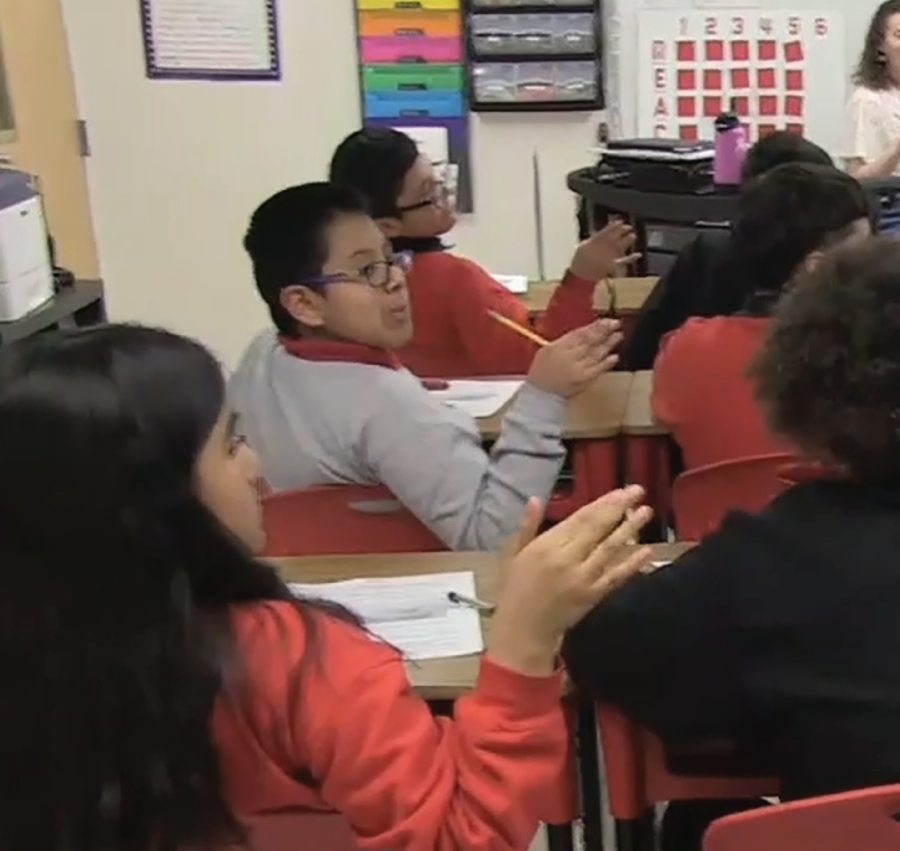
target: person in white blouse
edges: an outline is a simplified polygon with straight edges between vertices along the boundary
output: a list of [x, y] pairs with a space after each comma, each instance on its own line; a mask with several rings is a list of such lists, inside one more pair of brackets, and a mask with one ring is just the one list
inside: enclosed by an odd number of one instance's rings
[[861, 56], [853, 80], [855, 86], [847, 107], [847, 135], [844, 152], [845, 167], [850, 174], [858, 178], [876, 178], [900, 174], [900, 0], [885, 0], [874, 13], [869, 26]]

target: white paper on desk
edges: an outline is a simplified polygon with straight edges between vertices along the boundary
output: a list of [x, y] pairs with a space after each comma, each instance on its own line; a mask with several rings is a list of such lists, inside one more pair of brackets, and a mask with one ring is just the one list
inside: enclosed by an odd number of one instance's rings
[[331, 583], [313, 584], [290, 583], [292, 592], [303, 596], [333, 601], [358, 614], [373, 634], [396, 647], [409, 660], [444, 658], [481, 653], [484, 648], [479, 615], [474, 609], [450, 603], [448, 595], [451, 591], [470, 598], [476, 598], [474, 572], [452, 572], [417, 576], [380, 578], [364, 578]]
[[509, 291], [515, 294], [527, 294], [528, 290], [528, 278], [524, 275], [503, 275], [495, 274], [491, 276]]
[[440, 401], [447, 406], [461, 410], [477, 419], [491, 416], [503, 408], [519, 390], [524, 382], [520, 380], [450, 380], [448, 388], [429, 391]]

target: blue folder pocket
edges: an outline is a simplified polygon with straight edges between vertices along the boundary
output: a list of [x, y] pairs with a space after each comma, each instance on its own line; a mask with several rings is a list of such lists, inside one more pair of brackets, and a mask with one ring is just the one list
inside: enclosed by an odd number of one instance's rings
[[365, 97], [365, 113], [368, 118], [432, 117], [437, 118], [458, 118], [464, 115], [463, 97], [461, 92], [417, 91], [399, 92], [366, 92]]

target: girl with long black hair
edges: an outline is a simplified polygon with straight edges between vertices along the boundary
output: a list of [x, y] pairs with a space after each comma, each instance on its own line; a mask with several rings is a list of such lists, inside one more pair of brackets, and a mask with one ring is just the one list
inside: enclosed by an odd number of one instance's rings
[[457, 703], [455, 720], [434, 717], [410, 688], [399, 653], [372, 638], [349, 614], [295, 599], [273, 568], [252, 558], [264, 541], [256, 484], [257, 458], [234, 432], [220, 366], [201, 345], [174, 334], [136, 326], [113, 325], [40, 338], [0, 349], [0, 776], [0, 847], [5, 851], [167, 851], [220, 848], [244, 842], [243, 817], [301, 809], [338, 810], [345, 815], [362, 846], [375, 849], [518, 849], [528, 846], [543, 801], [564, 768], [567, 746], [555, 653], [565, 629], [645, 562], [645, 550], [622, 559], [622, 549], [649, 517], [638, 488], [612, 493], [538, 538], [539, 510], [533, 505], [502, 567], [501, 590], [477, 686]]

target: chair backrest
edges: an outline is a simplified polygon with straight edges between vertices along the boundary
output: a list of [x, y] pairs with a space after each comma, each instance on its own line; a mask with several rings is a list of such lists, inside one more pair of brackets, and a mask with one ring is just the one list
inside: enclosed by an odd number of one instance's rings
[[358, 851], [358, 847], [348, 822], [340, 814], [309, 812], [296, 812], [253, 817], [244, 821], [249, 840], [248, 847], [254, 851]]
[[336, 554], [345, 555], [377, 553], [424, 552], [445, 550], [446, 546], [384, 487], [334, 485], [272, 493], [262, 498], [263, 517], [267, 538], [264, 554], [269, 557]]
[[900, 846], [900, 823], [895, 819], [900, 810], [900, 785], [893, 785], [767, 807], [727, 817], [713, 823], [704, 838], [703, 849], [707, 851], [813, 851], [896, 851]]
[[672, 488], [672, 502], [678, 538], [682, 540], [699, 540], [716, 529], [730, 510], [738, 509], [753, 512], [761, 510], [775, 497], [789, 486], [779, 471], [796, 459], [791, 454], [772, 454], [724, 462], [687, 471], [676, 478]]
[[610, 810], [615, 819], [635, 819], [656, 804], [672, 800], [750, 798], [778, 794], [778, 783], [775, 779], [756, 776], [730, 776], [678, 775], [668, 769], [664, 745], [657, 736], [633, 722], [616, 708], [606, 704], [598, 704], [597, 713]]

